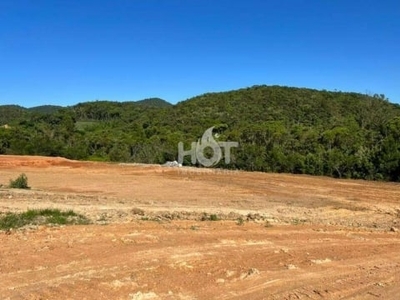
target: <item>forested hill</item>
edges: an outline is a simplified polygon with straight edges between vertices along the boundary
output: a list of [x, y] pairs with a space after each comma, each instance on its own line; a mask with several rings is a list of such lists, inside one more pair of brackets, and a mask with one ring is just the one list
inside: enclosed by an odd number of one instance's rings
[[149, 98], [144, 100], [136, 101], [135, 103], [140, 105], [156, 107], [167, 107], [172, 106], [172, 104], [162, 99], [158, 98]]
[[[239, 148], [232, 149], [231, 164], [225, 165], [223, 159], [216, 167], [257, 171], [296, 173], [351, 178], [400, 181], [400, 106], [389, 102], [384, 95], [368, 95], [275, 86], [256, 86], [228, 92], [206, 94], [172, 105], [160, 99], [150, 99], [147, 106], [137, 102], [120, 102], [100, 101], [83, 103], [51, 112], [28, 112], [18, 107], [6, 107], [6, 112], [0, 106], [0, 125], [7, 123], [9, 128], [0, 128], [0, 154], [33, 154], [65, 157], [75, 159], [154, 163], [163, 163], [168, 160], [176, 160], [178, 155], [178, 144], [181, 140], [189, 150], [191, 142], [199, 140], [207, 128], [215, 126], [214, 132], [220, 141], [239, 141]], [[190, 156], [184, 163], [190, 164]]]
[[[62, 106], [48, 105], [44, 105], [42, 106], [38, 106], [27, 109], [30, 112], [46, 114], [49, 114], [54, 113], [63, 108]], [[0, 108], [1, 110], [1, 106]]]
[[[65, 109], [65, 107], [52, 105], [45, 105], [28, 108], [16, 105], [0, 105], [0, 125], [11, 123], [15, 123], [30, 117], [34, 114], [53, 114], [62, 109]], [[71, 109], [75, 109], [78, 107], [90, 107], [95, 106], [102, 107], [106, 109], [110, 108], [112, 110], [116, 106], [120, 108], [127, 106], [138, 105], [150, 107], [159, 107], [157, 108], [173, 106], [168, 102], [159, 98], [150, 98], [142, 100], [134, 101], [121, 102], [111, 101], [102, 101], [84, 102], [68, 108]]]

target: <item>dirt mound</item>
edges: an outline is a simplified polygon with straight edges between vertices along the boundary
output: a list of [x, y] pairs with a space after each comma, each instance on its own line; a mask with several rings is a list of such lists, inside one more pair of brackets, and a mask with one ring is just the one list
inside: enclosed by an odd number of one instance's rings
[[60, 157], [53, 157], [31, 156], [24, 156], [4, 155], [0, 155], [0, 168], [24, 167], [28, 167], [43, 168], [54, 166], [66, 166], [75, 167], [83, 164], [83, 163], [75, 161]]

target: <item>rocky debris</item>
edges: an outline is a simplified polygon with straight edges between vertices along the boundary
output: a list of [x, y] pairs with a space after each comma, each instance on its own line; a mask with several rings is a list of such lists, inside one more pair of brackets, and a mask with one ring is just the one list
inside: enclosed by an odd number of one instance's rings
[[[194, 211], [160, 211], [156, 212], [146, 211], [140, 208], [133, 208], [131, 211], [131, 216], [135, 219], [143, 220], [162, 221], [184, 220], [203, 221], [236, 221], [240, 218], [244, 219], [242, 220], [257, 222], [258, 220], [262, 221], [267, 219], [266, 217], [259, 214], [255, 214], [243, 215], [233, 212], [227, 214], [221, 213], [192, 212]], [[252, 216], [249, 218], [248, 216]]]
[[247, 220], [250, 221], [254, 221], [265, 220], [265, 217], [260, 215], [259, 213], [249, 213], [247, 216]]
[[145, 215], [145, 211], [143, 209], [137, 208], [133, 208], [131, 211], [132, 214], [135, 215], [143, 216]]
[[228, 219], [231, 220], [236, 220], [240, 218], [243, 218], [243, 216], [239, 214], [234, 212], [230, 212], [227, 216]]
[[381, 287], [385, 287], [386, 285], [387, 284], [380, 282], [378, 282], [374, 285]]
[[227, 278], [234, 276], [236, 272], [235, 271], [227, 270], [225, 273], [226, 277], [229, 277]]
[[297, 269], [297, 266], [296, 266], [292, 264], [288, 264], [286, 267], [288, 268], [286, 269], [292, 270]]
[[321, 259], [311, 260], [312, 263], [317, 264], [323, 264], [331, 262], [331, 259], [327, 258], [325, 259]]
[[138, 292], [134, 294], [129, 294], [130, 300], [145, 300], [156, 299], [160, 299], [160, 298], [157, 294], [153, 293], [155, 292], [143, 293], [139, 291], [140, 292]]
[[399, 230], [399, 229], [395, 227], [391, 227], [390, 230], [392, 232], [398, 232]]
[[166, 163], [161, 166], [170, 167], [182, 167], [182, 164], [181, 164], [176, 161], [167, 161]]
[[243, 274], [239, 277], [242, 279], [244, 279], [255, 276], [260, 274], [260, 271], [259, 270], [255, 268], [253, 268], [249, 269], [246, 273], [241, 273]]

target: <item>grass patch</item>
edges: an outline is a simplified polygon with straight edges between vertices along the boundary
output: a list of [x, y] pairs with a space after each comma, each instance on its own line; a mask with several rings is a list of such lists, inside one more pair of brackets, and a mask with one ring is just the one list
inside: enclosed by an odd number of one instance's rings
[[209, 219], [211, 220], [209, 221], [218, 221], [219, 219], [219, 217], [215, 214], [211, 214]]
[[219, 221], [220, 219], [217, 214], [212, 214], [208, 215], [207, 213], [203, 213], [202, 218], [201, 216], [201, 221]]
[[237, 220], [236, 224], [240, 226], [243, 226], [244, 225], [244, 221], [243, 217], [239, 217]]
[[4, 215], [0, 216], [0, 230], [7, 230], [11, 229], [20, 228], [27, 225], [43, 225], [47, 224], [56, 225], [72, 225], [76, 224], [81, 225], [89, 224], [91, 222], [85, 216], [78, 214], [71, 210], [66, 211], [62, 211], [58, 209], [35, 209], [31, 210], [27, 210], [26, 212], [16, 213], [7, 213]]
[[10, 180], [9, 186], [10, 188], [23, 189], [30, 189], [30, 187], [28, 185], [28, 180], [27, 176], [24, 173], [20, 175], [20, 176], [13, 180]]
[[291, 220], [291, 224], [294, 225], [303, 225], [308, 221], [305, 219], [294, 218]]

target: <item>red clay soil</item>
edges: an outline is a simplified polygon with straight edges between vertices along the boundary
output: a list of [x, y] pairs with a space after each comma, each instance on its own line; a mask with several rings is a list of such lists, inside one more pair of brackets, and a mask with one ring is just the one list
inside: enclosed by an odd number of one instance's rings
[[[61, 227], [43, 226], [31, 226], [7, 232], [0, 230], [0, 299], [400, 299], [400, 218], [400, 184], [275, 174], [240, 172], [190, 168], [172, 168], [155, 165], [94, 163], [70, 161], [63, 158], [0, 156], [0, 213], [17, 212], [32, 208], [50, 208], [71, 209], [90, 218], [94, 224]], [[5, 188], [9, 181], [22, 173], [27, 174], [31, 190], [18, 190]], [[217, 216], [218, 221], [202, 221], [204, 214]]]

